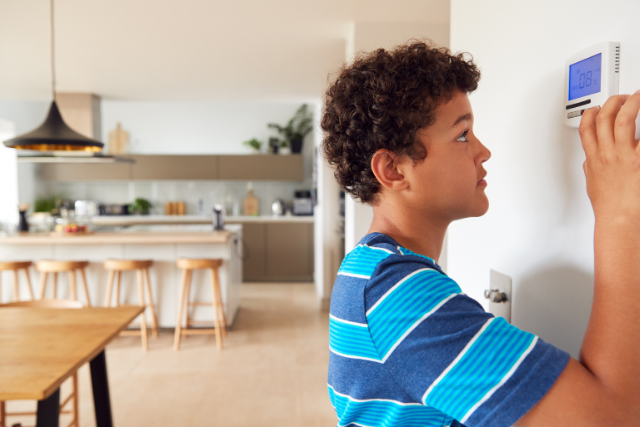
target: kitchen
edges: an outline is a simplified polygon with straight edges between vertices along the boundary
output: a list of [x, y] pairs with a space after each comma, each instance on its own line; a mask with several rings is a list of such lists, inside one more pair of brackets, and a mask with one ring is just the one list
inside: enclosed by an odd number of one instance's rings
[[[11, 141], [37, 128], [47, 119], [54, 98], [62, 121], [74, 131], [105, 146], [97, 153], [55, 150], [19, 150], [1, 145], [0, 155], [3, 201], [0, 205], [0, 304], [35, 301], [77, 301], [89, 310], [116, 310], [141, 305], [144, 312], [103, 351], [109, 369], [107, 395], [111, 395], [113, 419], [116, 425], [181, 424], [196, 424], [213, 417], [242, 423], [246, 413], [240, 394], [257, 400], [274, 381], [288, 383], [295, 377], [309, 378], [301, 389], [282, 390], [282, 395], [296, 400], [324, 402], [319, 413], [299, 415], [299, 419], [335, 419], [325, 390], [327, 329], [315, 279], [318, 261], [316, 232], [317, 186], [315, 175], [319, 102], [312, 97], [296, 95], [282, 101], [286, 83], [272, 89], [272, 94], [257, 97], [243, 89], [247, 78], [237, 75], [233, 97], [214, 85], [219, 80], [203, 75], [190, 89], [200, 91], [209, 87], [209, 93], [194, 98], [184, 86], [173, 96], [156, 83], [145, 86], [146, 75], [133, 89], [127, 82], [136, 74], [124, 69], [120, 85], [108, 90], [84, 88], [74, 76], [65, 73], [65, 57], [78, 45], [73, 41], [62, 42], [70, 31], [79, 31], [74, 15], [85, 6], [55, 0], [55, 10], [41, 1], [39, 29], [44, 29], [39, 50], [46, 67], [54, 52], [57, 78], [51, 95], [52, 75], [43, 78], [48, 90], [32, 99], [3, 85], [0, 101], [0, 140]], [[60, 388], [61, 424], [104, 425], [104, 416], [95, 400], [94, 358]], [[31, 424], [43, 398], [15, 393], [0, 406], [0, 425]], [[281, 419], [282, 402], [261, 398], [258, 425]], [[30, 10], [10, 8], [0, 15], [29, 18]], [[227, 395], [202, 406], [204, 395], [236, 389]], [[197, 398], [172, 394], [172, 389], [202, 392]], [[278, 332], [282, 327], [305, 332], [284, 338]], [[194, 23], [204, 3], [189, 8]], [[36, 371], [35, 384], [54, 374]], [[281, 356], [294, 345], [293, 360]], [[50, 17], [55, 16], [55, 32], [50, 33]], [[254, 379], [247, 382], [243, 376], [251, 372]], [[47, 48], [57, 35], [54, 51]], [[13, 394], [17, 386], [4, 382]], [[160, 401], [168, 411], [154, 408]], [[171, 400], [181, 409], [169, 409]], [[130, 37], [141, 35], [132, 27]], [[103, 49], [119, 43], [112, 39]], [[95, 9], [86, 16], [101, 16]], [[56, 367], [45, 361], [40, 367]], [[141, 92], [152, 88], [153, 96]], [[0, 44], [10, 41], [0, 35]], [[104, 81], [113, 82], [113, 72]]]

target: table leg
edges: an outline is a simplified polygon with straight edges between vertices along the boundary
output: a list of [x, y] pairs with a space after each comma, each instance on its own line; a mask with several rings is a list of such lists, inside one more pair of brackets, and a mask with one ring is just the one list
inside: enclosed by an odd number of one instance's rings
[[60, 398], [60, 391], [59, 388], [46, 399], [38, 401], [37, 406], [37, 410], [36, 427], [59, 427]]
[[112, 427], [113, 425], [107, 374], [105, 351], [103, 349], [94, 359], [90, 361], [90, 368], [92, 383], [96, 421], [97, 427]]

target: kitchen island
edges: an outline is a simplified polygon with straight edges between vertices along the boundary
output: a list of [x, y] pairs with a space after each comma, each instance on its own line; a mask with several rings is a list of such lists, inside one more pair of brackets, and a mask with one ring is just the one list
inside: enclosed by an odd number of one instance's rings
[[[224, 260], [219, 272], [223, 303], [228, 324], [232, 326], [239, 307], [242, 279], [242, 225], [226, 225], [225, 231], [211, 231], [211, 226], [191, 225], [161, 226], [136, 226], [112, 232], [99, 232], [81, 235], [22, 234], [10, 236], [0, 236], [0, 260], [5, 261], [29, 260], [35, 262], [42, 259], [65, 260], [85, 260], [91, 262], [87, 272], [87, 279], [92, 306], [103, 306], [105, 301], [107, 276], [102, 264], [106, 258], [125, 259], [149, 259], [155, 262], [150, 271], [152, 290], [160, 327], [175, 327], [181, 272], [176, 266], [176, 260], [181, 257], [196, 258], [215, 258]], [[209, 271], [197, 270], [192, 274], [191, 302], [197, 298], [199, 302], [211, 301]], [[121, 303], [138, 304], [135, 272], [125, 272], [122, 277], [121, 294]], [[194, 321], [213, 321], [213, 309], [209, 306], [194, 306], [191, 311]], [[62, 273], [58, 280], [58, 298], [69, 298], [68, 276]], [[36, 296], [40, 292], [38, 274], [33, 267], [30, 272]], [[2, 302], [12, 299], [10, 286], [0, 288]], [[21, 277], [20, 284], [21, 299], [26, 299], [28, 294], [26, 282]], [[52, 287], [48, 285], [46, 297], [51, 298]], [[3, 278], [5, 283], [12, 280], [7, 276]], [[84, 302], [82, 291], [79, 299]]]

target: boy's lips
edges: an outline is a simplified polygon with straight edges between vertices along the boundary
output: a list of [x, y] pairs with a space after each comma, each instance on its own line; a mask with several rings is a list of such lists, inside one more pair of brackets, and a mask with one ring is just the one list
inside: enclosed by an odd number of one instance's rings
[[484, 179], [486, 176], [486, 172], [485, 175], [478, 181], [477, 185], [481, 186], [485, 186], [487, 185], [487, 181]]

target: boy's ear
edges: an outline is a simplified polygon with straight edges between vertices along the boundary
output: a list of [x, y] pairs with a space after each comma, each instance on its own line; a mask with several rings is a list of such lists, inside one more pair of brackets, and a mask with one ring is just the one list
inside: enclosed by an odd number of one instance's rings
[[404, 176], [394, 153], [386, 149], [379, 149], [374, 155], [371, 161], [371, 167], [373, 172], [377, 179], [383, 187], [393, 191], [401, 191], [409, 187], [408, 182]]

